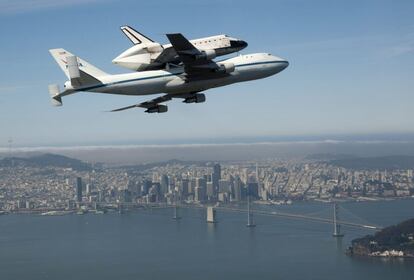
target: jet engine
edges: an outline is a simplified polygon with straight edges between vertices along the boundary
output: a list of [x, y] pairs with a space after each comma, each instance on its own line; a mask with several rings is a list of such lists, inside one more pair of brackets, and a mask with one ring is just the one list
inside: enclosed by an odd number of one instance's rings
[[168, 106], [159, 104], [153, 107], [148, 108], [145, 112], [148, 113], [164, 113], [168, 111]]
[[216, 72], [221, 73], [225, 73], [225, 74], [233, 72], [235, 70], [235, 66], [234, 63], [228, 62], [226, 63], [218, 63], [219, 67], [216, 71]]
[[196, 55], [195, 58], [197, 60], [210, 60], [216, 58], [217, 55], [215, 50], [203, 50], [202, 49], [201, 54]]
[[206, 98], [204, 94], [195, 94], [189, 97], [185, 98], [183, 102], [186, 103], [201, 103], [205, 102]]

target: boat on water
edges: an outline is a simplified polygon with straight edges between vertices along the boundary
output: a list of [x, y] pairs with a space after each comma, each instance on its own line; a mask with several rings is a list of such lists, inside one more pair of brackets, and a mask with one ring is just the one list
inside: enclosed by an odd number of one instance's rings
[[44, 212], [39, 215], [46, 216], [58, 216], [67, 215], [72, 213], [72, 211], [47, 211], [49, 212]]

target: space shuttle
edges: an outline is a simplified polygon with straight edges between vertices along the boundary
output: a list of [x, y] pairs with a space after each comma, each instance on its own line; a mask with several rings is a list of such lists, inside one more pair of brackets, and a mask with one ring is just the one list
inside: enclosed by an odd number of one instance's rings
[[[168, 44], [161, 45], [160, 43], [156, 42], [129, 26], [122, 26], [121, 30], [134, 45], [123, 52], [111, 61], [115, 64], [134, 71], [141, 71], [165, 69], [171, 67], [173, 67], [181, 63], [180, 57], [172, 45]], [[228, 36], [223, 34], [214, 36], [190, 40], [190, 43], [200, 51], [194, 59], [202, 61], [203, 60], [210, 60], [217, 57], [237, 52], [247, 47], [248, 44], [242, 40]]]

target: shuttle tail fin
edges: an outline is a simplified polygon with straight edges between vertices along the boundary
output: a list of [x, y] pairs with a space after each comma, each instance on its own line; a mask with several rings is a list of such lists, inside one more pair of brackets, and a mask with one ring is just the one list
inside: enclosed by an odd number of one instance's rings
[[141, 44], [153, 43], [154, 41], [142, 34], [137, 31], [131, 27], [126, 25], [127, 26], [121, 26], [121, 30], [128, 38], [134, 45]]

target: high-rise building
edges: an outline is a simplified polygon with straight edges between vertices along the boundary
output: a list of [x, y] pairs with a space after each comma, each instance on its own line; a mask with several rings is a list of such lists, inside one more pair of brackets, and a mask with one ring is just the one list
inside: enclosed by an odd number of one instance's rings
[[161, 193], [163, 194], [168, 193], [169, 183], [169, 179], [167, 175], [162, 175], [161, 178], [160, 183], [161, 189]]
[[213, 166], [213, 170], [212, 179], [213, 185], [217, 191], [218, 187], [219, 189], [219, 181], [221, 178], [221, 167], [218, 163]]
[[82, 202], [82, 179], [81, 177], [77, 177], [76, 180], [76, 194], [77, 202]]
[[87, 184], [86, 185], [86, 193], [88, 196], [91, 192], [91, 184], [89, 183]]
[[120, 192], [119, 196], [119, 200], [122, 202], [126, 202], [128, 203], [132, 202], [132, 198], [131, 193], [128, 189], [122, 189]]
[[212, 200], [216, 197], [216, 193], [212, 182], [207, 182], [206, 187], [206, 194], [209, 200]]
[[234, 187], [233, 196], [235, 201], [241, 201], [242, 199], [242, 192], [243, 184], [240, 178], [240, 177], [237, 176], [234, 181]]
[[197, 182], [196, 183], [196, 178], [191, 178], [191, 180], [189, 182], [188, 189], [188, 193], [190, 194], [194, 194], [194, 192]]
[[251, 196], [249, 197], [252, 198], [257, 198], [255, 199], [259, 198], [258, 185], [257, 183], [251, 182], [247, 184], [247, 195]]
[[198, 202], [202, 202], [205, 201], [205, 194], [204, 189], [200, 187], [196, 187], [195, 189], [194, 196], [194, 200]]
[[200, 177], [202, 178], [196, 178], [196, 187], [199, 187], [204, 189], [204, 190], [206, 189], [206, 185], [207, 183], [204, 177]]
[[219, 187], [218, 189], [219, 193], [229, 193], [231, 192], [230, 187], [230, 183], [229, 181], [224, 179], [220, 179], [219, 182]]
[[149, 191], [149, 190], [152, 186], [152, 181], [148, 179], [144, 179], [144, 182], [143, 180], [141, 191], [142, 195], [147, 195]]
[[194, 199], [197, 201], [201, 202], [206, 200], [206, 194], [207, 184], [205, 179], [204, 177], [202, 178], [197, 178], [196, 180], [195, 195]]
[[188, 179], [182, 179], [181, 182], [181, 187], [179, 189], [180, 194], [181, 192], [182, 197], [186, 198], [188, 196], [189, 192], [189, 183]]

